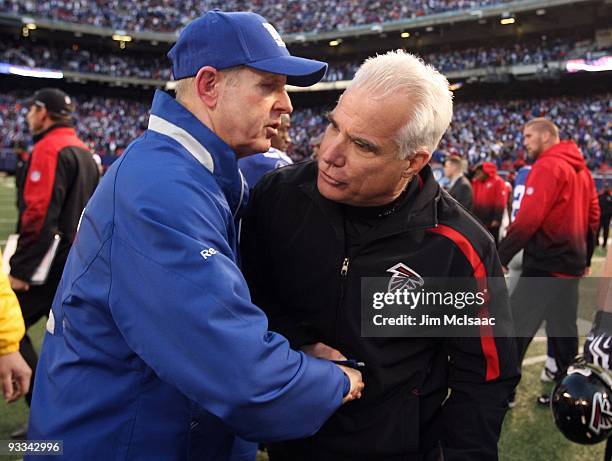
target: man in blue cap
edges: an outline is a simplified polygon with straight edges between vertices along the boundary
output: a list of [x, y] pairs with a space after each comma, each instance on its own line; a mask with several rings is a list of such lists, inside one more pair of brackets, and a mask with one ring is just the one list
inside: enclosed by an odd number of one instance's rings
[[359, 372], [291, 350], [284, 337], [268, 331], [266, 315], [250, 301], [248, 288], [238, 266], [236, 223], [246, 203], [246, 188], [237, 167], [235, 158], [267, 150], [284, 114], [293, 110], [284, 84], [311, 86], [325, 74], [325, 63], [290, 56], [279, 35], [262, 17], [252, 13], [226, 13], [211, 11], [187, 26], [169, 53], [177, 86], [176, 99], [158, 90], [153, 101], [148, 129], [111, 167], [86, 208], [51, 311], [37, 375], [29, 427], [29, 438], [63, 440], [63, 459], [94, 460], [227, 460], [236, 435], [252, 441], [271, 441], [312, 435], [342, 403], [360, 397], [363, 386]]

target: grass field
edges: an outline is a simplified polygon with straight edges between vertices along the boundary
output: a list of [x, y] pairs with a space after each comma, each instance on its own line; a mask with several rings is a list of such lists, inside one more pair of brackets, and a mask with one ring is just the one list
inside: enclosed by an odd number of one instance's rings
[[[591, 447], [574, 444], [566, 440], [555, 428], [550, 411], [547, 407], [537, 407], [535, 401], [542, 391], [550, 389], [540, 383], [539, 378], [543, 360], [539, 360], [546, 352], [546, 342], [540, 339], [532, 343], [527, 355], [528, 359], [535, 359], [536, 363], [524, 367], [522, 380], [518, 388], [517, 397], [517, 406], [509, 412], [505, 420], [499, 447], [501, 461], [594, 461], [603, 460], [603, 444]], [[7, 235], [14, 232], [16, 216], [13, 177], [0, 177], [0, 240], [4, 241]], [[10, 431], [27, 421], [28, 409], [22, 400], [9, 406], [0, 401], [0, 440], [8, 439]], [[44, 333], [44, 322], [42, 321], [29, 330], [34, 342], [39, 347]], [[593, 272], [596, 276], [601, 273], [604, 255], [599, 249], [594, 259]], [[592, 290], [585, 288], [580, 291], [585, 304], [592, 304], [593, 295]], [[266, 454], [259, 454], [258, 461], [267, 460]], [[12, 459], [0, 456], [0, 459]]]

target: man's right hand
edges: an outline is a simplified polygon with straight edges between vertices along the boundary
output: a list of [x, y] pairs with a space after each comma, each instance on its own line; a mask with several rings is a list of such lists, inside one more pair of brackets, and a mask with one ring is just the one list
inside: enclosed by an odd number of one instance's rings
[[28, 392], [29, 388], [32, 371], [19, 352], [15, 352], [0, 356], [0, 379], [2, 388], [2, 392], [7, 403], [13, 402]]
[[[361, 372], [352, 368], [336, 364], [348, 377], [350, 382], [350, 389], [342, 401], [343, 404], [359, 398], [361, 398], [361, 393], [365, 385], [363, 382]], [[323, 343], [320, 342], [302, 346], [301, 350], [307, 354], [314, 357], [329, 360], [334, 360], [339, 361], [346, 360], [346, 357], [339, 351]]]
[[362, 376], [361, 372], [355, 369], [336, 364], [348, 377], [350, 382], [350, 389], [348, 393], [343, 397], [342, 403], [344, 404], [353, 400], [361, 398], [361, 393], [365, 386], [362, 380]]

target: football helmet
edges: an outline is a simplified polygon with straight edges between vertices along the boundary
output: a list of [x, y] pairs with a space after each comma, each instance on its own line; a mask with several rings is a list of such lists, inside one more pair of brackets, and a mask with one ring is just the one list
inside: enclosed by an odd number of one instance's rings
[[555, 387], [551, 395], [550, 403], [555, 423], [562, 433], [571, 441], [582, 444], [595, 444], [604, 440], [612, 433], [612, 380], [606, 372], [581, 358], [568, 368], [567, 374]]

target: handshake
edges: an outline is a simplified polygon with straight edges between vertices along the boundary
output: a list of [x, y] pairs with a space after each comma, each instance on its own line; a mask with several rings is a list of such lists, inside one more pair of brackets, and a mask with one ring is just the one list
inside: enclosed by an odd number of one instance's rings
[[[336, 365], [348, 376], [350, 383], [350, 391], [344, 396], [342, 404], [361, 398], [361, 393], [365, 386], [363, 382], [361, 372], [356, 369], [336, 363]], [[313, 357], [334, 361], [346, 361], [347, 359], [344, 355], [337, 350], [321, 342], [313, 344], [301, 346], [301, 351]]]

